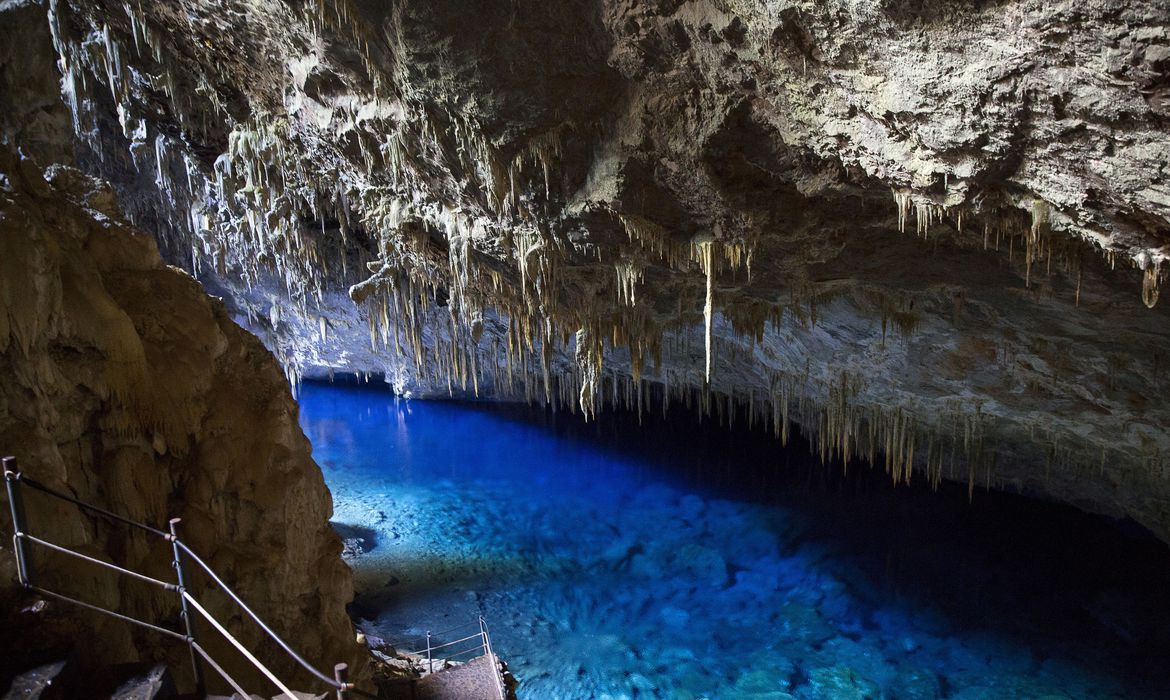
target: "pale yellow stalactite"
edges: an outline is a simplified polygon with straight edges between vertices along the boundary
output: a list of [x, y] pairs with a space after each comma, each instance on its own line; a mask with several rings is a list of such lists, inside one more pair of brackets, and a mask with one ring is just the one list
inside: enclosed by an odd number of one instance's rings
[[893, 195], [896, 204], [898, 217], [898, 227], [900, 232], [904, 234], [909, 212], [913, 203], [909, 192], [894, 190]]
[[1145, 269], [1143, 277], [1142, 298], [1144, 304], [1149, 308], [1154, 308], [1159, 298], [1159, 264], [1155, 263], [1150, 265]]
[[713, 244], [712, 240], [697, 243], [700, 260], [700, 264], [706, 274], [706, 295], [704, 309], [705, 335], [705, 381], [710, 384], [712, 365], [713, 318], [714, 281], [714, 265]]

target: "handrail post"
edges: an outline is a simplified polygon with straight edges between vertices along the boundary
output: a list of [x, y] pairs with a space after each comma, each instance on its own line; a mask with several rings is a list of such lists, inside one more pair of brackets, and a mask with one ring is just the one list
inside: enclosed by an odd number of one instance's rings
[[350, 686], [348, 679], [348, 665], [345, 663], [339, 663], [334, 666], [334, 676], [338, 685], [337, 696], [338, 700], [349, 700], [350, 696], [349, 690]]
[[23, 535], [25, 525], [23, 503], [21, 499], [20, 480], [20, 473], [15, 457], [9, 456], [1, 459], [13, 525], [13, 542], [17, 565], [18, 580], [23, 587], [28, 588], [31, 584], [31, 573], [26, 545]]
[[500, 700], [505, 700], [506, 696], [505, 685], [503, 677], [503, 671], [499, 660], [491, 646], [489, 631], [484, 617], [481, 613], [479, 617], [479, 623], [485, 652], [493, 672], [493, 678], [498, 691]]
[[205, 683], [200, 662], [194, 647], [196, 642], [194, 621], [191, 615], [185, 594], [187, 590], [185, 573], [177, 535], [177, 527], [182, 518], [170, 518], [169, 523], [170, 538], [173, 552], [173, 566], [176, 571], [181, 611], [187, 638], [192, 665], [197, 694], [201, 696], [206, 695]]
[[431, 638], [431, 632], [428, 630], [426, 634], [427, 648], [428, 672], [429, 673], [433, 674], [432, 645]]

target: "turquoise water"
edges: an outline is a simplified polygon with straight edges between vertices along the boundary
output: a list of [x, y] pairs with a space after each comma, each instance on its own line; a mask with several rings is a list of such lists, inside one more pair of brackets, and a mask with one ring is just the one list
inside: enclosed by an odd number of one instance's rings
[[589, 426], [566, 414], [454, 403], [396, 400], [388, 391], [307, 383], [301, 395], [302, 421], [335, 499], [335, 522], [372, 530], [369, 551], [351, 560], [359, 593], [352, 611], [364, 630], [406, 648], [418, 644], [427, 630], [441, 630], [485, 615], [497, 650], [521, 682], [521, 698], [1113, 698], [1170, 697], [1170, 561], [1165, 546], [1064, 508], [982, 493], [969, 505], [964, 490], [893, 489], [884, 478], [854, 467], [847, 478], [753, 433], [702, 429], [689, 421], [611, 417]]

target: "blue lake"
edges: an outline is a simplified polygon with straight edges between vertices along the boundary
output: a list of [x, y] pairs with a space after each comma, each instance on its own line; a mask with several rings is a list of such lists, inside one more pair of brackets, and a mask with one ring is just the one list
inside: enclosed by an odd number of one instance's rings
[[1170, 698], [1170, 558], [1164, 545], [1095, 517], [1017, 497], [979, 492], [970, 504], [962, 488], [899, 487], [862, 467], [821, 467], [799, 449], [784, 450], [766, 435], [699, 426], [688, 418], [608, 417], [588, 426], [574, 416], [521, 408], [400, 400], [385, 389], [306, 383], [301, 393], [301, 420], [335, 499], [335, 522], [374, 530], [374, 548], [351, 560], [359, 594], [352, 611], [365, 631], [410, 648], [426, 634], [486, 616], [496, 649], [520, 680], [520, 698], [964, 698]]

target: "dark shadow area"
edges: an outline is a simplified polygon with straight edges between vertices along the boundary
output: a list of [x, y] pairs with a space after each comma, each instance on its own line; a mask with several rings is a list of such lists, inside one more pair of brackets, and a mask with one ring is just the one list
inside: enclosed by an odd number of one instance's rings
[[801, 538], [832, 550], [827, 560], [845, 560], [865, 571], [875, 587], [868, 595], [897, 600], [922, 615], [941, 613], [955, 626], [989, 628], [1024, 641], [1038, 639], [1087, 666], [1121, 664], [1129, 674], [1148, 680], [1150, 691], [1170, 691], [1170, 590], [1170, 549], [1133, 521], [1120, 521], [1022, 495], [978, 489], [970, 500], [965, 484], [945, 482], [935, 491], [923, 478], [896, 487], [881, 469], [863, 463], [822, 465], [806, 441], [795, 437], [786, 449], [768, 433], [743, 427], [721, 428], [709, 420], [702, 424], [684, 409], [650, 415], [610, 410], [588, 425], [577, 415], [529, 407], [474, 405], [475, 410], [486, 410], [545, 427], [564, 440], [579, 440], [634, 457], [648, 467], [730, 499], [770, 503], [804, 513], [814, 525]]
[[343, 544], [343, 558], [356, 557], [374, 550], [377, 546], [377, 533], [373, 529], [359, 525], [354, 525], [336, 522], [330, 522], [331, 527], [341, 539]]
[[464, 559], [456, 563], [431, 556], [417, 556], [410, 558], [400, 558], [381, 570], [384, 580], [379, 587], [358, 593], [349, 607], [350, 616], [355, 619], [376, 620], [379, 616], [433, 596], [435, 590], [444, 589], [466, 591], [488, 582], [494, 585], [518, 584], [526, 580], [524, 562], [509, 562], [498, 559], [486, 560]]

